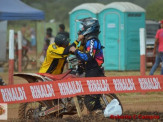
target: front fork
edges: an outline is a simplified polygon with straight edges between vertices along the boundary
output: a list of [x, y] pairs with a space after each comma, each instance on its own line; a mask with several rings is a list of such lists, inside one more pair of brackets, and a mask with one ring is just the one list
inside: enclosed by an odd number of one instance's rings
[[106, 94], [102, 94], [102, 98], [106, 106], [109, 104], [109, 103], [105, 95]]

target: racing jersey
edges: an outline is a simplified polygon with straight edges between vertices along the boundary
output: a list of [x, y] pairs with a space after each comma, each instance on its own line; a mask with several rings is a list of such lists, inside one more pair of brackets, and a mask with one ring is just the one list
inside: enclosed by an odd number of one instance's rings
[[78, 51], [78, 49], [74, 52], [77, 57], [82, 61], [86, 62], [85, 65], [86, 70], [89, 70], [94, 68], [99, 67], [103, 64], [104, 60], [102, 48], [101, 44], [99, 40], [95, 38], [93, 38], [88, 40], [87, 40], [86, 44], [82, 53], [79, 49]]
[[46, 56], [44, 61], [39, 71], [39, 73], [44, 73], [57, 74], [61, 74], [63, 71], [64, 65], [66, 61], [67, 56], [69, 53], [69, 49], [71, 46], [75, 46], [75, 48], [78, 44], [77, 40], [76, 42], [75, 40], [74, 43], [65, 48], [64, 47], [60, 47], [58, 46], [54, 43], [50, 45], [49, 46], [47, 50]]

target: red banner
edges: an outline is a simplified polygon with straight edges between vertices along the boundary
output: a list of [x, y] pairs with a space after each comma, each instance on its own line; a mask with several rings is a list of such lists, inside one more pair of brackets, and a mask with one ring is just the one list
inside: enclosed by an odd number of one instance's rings
[[47, 100], [61, 98], [68, 97], [72, 97], [77, 95], [96, 94], [118, 93], [125, 93], [142, 92], [146, 92], [163, 91], [163, 76], [159, 75], [160, 76], [131, 76], [111, 77], [102, 77], [82, 78], [76, 78], [63, 80], [47, 82], [32, 83], [24, 84], [12, 85], [4, 86], [0, 86], [0, 103], [19, 103], [37, 101]]

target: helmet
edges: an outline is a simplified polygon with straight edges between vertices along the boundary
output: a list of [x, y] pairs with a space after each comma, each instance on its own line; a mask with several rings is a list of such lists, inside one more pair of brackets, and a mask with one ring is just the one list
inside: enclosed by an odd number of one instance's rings
[[55, 44], [59, 46], [64, 46], [62, 47], [68, 46], [69, 42], [66, 37], [62, 34], [58, 34], [55, 38]]
[[81, 22], [82, 26], [83, 26], [82, 31], [80, 31], [82, 35], [86, 35], [92, 33], [99, 33], [100, 26], [98, 20], [95, 18], [90, 17], [88, 18], [81, 19], [79, 20], [75, 20]]

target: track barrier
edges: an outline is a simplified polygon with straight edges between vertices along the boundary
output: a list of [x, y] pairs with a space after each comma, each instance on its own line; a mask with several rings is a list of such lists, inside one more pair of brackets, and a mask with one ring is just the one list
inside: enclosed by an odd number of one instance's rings
[[141, 75], [145, 75], [146, 61], [146, 56], [145, 55], [146, 51], [144, 50], [146, 50], [145, 41], [145, 37], [146, 37], [145, 33], [145, 29], [144, 28], [140, 28], [139, 32], [140, 36], [140, 73]]
[[0, 103], [6, 103], [10, 104], [17, 103], [29, 102], [46, 100], [62, 98], [69, 97], [73, 97], [78, 95], [97, 94], [118, 93], [131, 93], [138, 92], [142, 93], [147, 92], [152, 92], [163, 91], [163, 76], [159, 75], [154, 75], [156, 76], [130, 76], [110, 77], [101, 77], [81, 78], [74, 78], [55, 81], [43, 82], [32, 83], [24, 84], [10, 85], [4, 86], [0, 86]]
[[13, 83], [13, 79], [14, 65], [14, 30], [9, 30], [9, 71], [8, 69], [9, 73], [9, 84], [15, 84]]
[[21, 31], [18, 31], [18, 71], [21, 72], [22, 70], [22, 66], [21, 68], [22, 64], [22, 36]]

